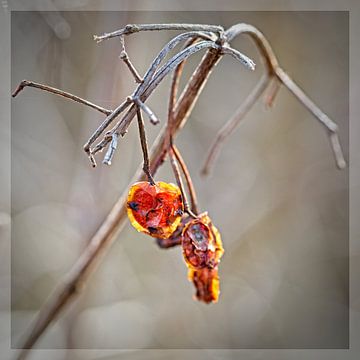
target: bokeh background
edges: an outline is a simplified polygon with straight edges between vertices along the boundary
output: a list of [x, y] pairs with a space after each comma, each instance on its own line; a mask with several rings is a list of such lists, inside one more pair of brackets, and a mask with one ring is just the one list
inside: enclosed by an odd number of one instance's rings
[[[127, 226], [77, 302], [40, 342], [41, 348], [347, 348], [349, 331], [348, 242], [348, 172], [336, 170], [326, 132], [285, 88], [281, 88], [273, 109], [267, 110], [260, 100], [225, 146], [210, 178], [202, 179], [199, 174], [206, 152], [217, 130], [233, 113], [261, 76], [263, 69], [255, 47], [248, 38], [238, 38], [232, 44], [260, 64], [253, 74], [231, 58], [224, 58], [214, 71], [177, 143], [192, 173], [202, 209], [208, 210], [215, 224], [221, 231], [226, 252], [220, 265], [221, 293], [219, 304], [207, 306], [192, 300], [193, 286], [187, 280], [180, 249], [160, 250], [152, 240]], [[102, 119], [97, 112], [34, 89], [26, 89], [12, 104], [12, 343], [15, 348], [19, 338], [54, 287], [72, 266], [116, 199], [126, 188], [141, 160], [140, 144], [134, 124], [120, 143], [112, 166], [92, 169], [81, 147]], [[114, 30], [129, 23], [194, 22], [220, 24], [227, 27], [238, 22], [247, 22], [256, 26], [267, 36], [284, 68], [318, 105], [339, 124], [342, 144], [348, 159], [349, 52], [348, 13], [340, 12], [12, 12], [12, 89], [24, 78], [62, 88], [106, 107], [114, 107], [133, 91], [135, 85], [125, 65], [118, 58], [121, 44], [115, 39], [96, 45], [91, 35]], [[175, 32], [138, 33], [126, 39], [128, 53], [140, 73], [144, 73], [151, 60]], [[169, 78], [148, 99], [152, 108], [165, 123]], [[155, 177], [174, 182], [167, 163]], [[201, 54], [189, 60], [184, 76], [188, 77], [200, 59]], [[160, 129], [147, 125], [151, 142]]]

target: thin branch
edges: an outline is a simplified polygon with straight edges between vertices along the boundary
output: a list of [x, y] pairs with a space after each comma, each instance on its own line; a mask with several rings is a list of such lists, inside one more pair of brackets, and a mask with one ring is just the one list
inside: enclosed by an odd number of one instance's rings
[[179, 150], [174, 143], [173, 145], [172, 143], [172, 149], [174, 153], [176, 159], [184, 175], [186, 181], [190, 196], [191, 204], [191, 210], [192, 210], [194, 214], [198, 215], [199, 214], [197, 197], [196, 194], [195, 188], [192, 181], [190, 173], [183, 158], [182, 158], [181, 154]]
[[128, 35], [142, 31], [148, 31], [171, 30], [199, 31], [212, 32], [220, 34], [225, 30], [222, 26], [202, 24], [182, 24], [172, 23], [170, 24], [128, 24], [123, 28], [119, 30], [109, 33], [105, 33], [99, 36], [94, 35], [94, 40], [98, 42], [115, 37], [126, 35]]
[[183, 201], [184, 208], [184, 212], [190, 215], [192, 217], [196, 219], [197, 215], [193, 213], [189, 205], [189, 204], [185, 190], [182, 179], [181, 177], [179, 167], [176, 158], [172, 142], [172, 140], [170, 140], [170, 147], [168, 151], [169, 156], [172, 169], [176, 179], [177, 185], [179, 186], [181, 193]]
[[202, 169], [201, 172], [202, 175], [208, 175], [220, 151], [221, 147], [229, 136], [233, 133], [238, 126], [241, 121], [244, 117], [250, 110], [259, 98], [269, 84], [269, 77], [265, 73], [256, 86], [243, 102], [231, 119], [224, 124], [217, 134], [214, 141], [210, 147], [209, 151]]
[[134, 98], [136, 99], [133, 99], [134, 103], [143, 110], [143, 111], [149, 118], [150, 122], [154, 125], [160, 124], [158, 123], [160, 122], [159, 120], [150, 108], [138, 98]]
[[222, 52], [225, 54], [229, 54], [230, 55], [234, 58], [239, 61], [246, 67], [249, 69], [254, 71], [255, 69], [255, 62], [251, 59], [237, 50], [227, 46], [223, 46], [222, 48]]
[[16, 97], [25, 87], [31, 87], [43, 90], [66, 98], [82, 104], [90, 107], [106, 115], [110, 115], [112, 112], [112, 110], [106, 109], [93, 103], [89, 101], [59, 89], [38, 83], [32, 81], [26, 80], [22, 80], [18, 86], [12, 94], [12, 97]]
[[92, 143], [96, 140], [113, 120], [131, 104], [131, 101], [127, 98], [124, 102], [119, 105], [116, 109], [111, 112], [95, 131], [89, 139], [84, 146], [84, 151], [89, 154], [91, 153], [90, 151], [90, 147]]
[[[31, 349], [53, 320], [54, 321], [64, 310], [79, 294], [89, 277], [95, 270], [107, 252], [126, 222], [126, 208], [127, 188], [115, 204], [94, 235], [90, 240], [86, 248], [62, 282], [56, 288], [39, 312], [35, 320], [30, 327], [28, 332], [25, 336], [25, 340], [22, 346], [22, 350], [18, 359], [24, 359], [29, 349]], [[196, 69], [188, 83], [183, 95], [177, 103], [174, 121], [174, 134], [179, 130], [181, 125], [185, 123], [188, 117], [190, 108], [192, 108], [212, 70], [221, 56], [220, 51], [210, 50], [203, 58], [200, 64]], [[156, 140], [150, 152], [150, 167], [153, 175], [163, 162], [167, 151], [166, 142], [166, 132], [164, 129]], [[144, 176], [141, 167], [134, 176], [133, 182], [143, 180]]]
[[143, 164], [143, 170], [146, 175], [148, 179], [148, 181], [151, 185], [155, 185], [155, 182], [151, 174], [150, 167], [148, 152], [147, 140], [146, 136], [144, 123], [141, 112], [140, 108], [138, 106], [137, 111], [137, 116], [139, 132], [144, 163]]
[[[171, 79], [170, 91], [168, 109], [168, 129], [169, 133], [173, 132], [171, 131], [173, 120], [174, 114], [174, 110], [176, 103], [178, 89], [179, 85], [179, 81], [185, 64], [187, 60], [188, 59], [185, 59], [176, 67], [173, 73], [172, 80]], [[189, 38], [185, 44], [184, 47], [185, 48], [192, 45], [192, 44], [198, 40], [198, 36], [194, 36], [194, 37]]]
[[273, 76], [270, 82], [267, 92], [267, 94], [265, 94], [265, 98], [264, 101], [267, 108], [269, 109], [274, 106], [273, 105], [276, 97], [279, 91], [281, 86], [281, 82], [278, 81], [277, 77]]
[[122, 45], [122, 50], [120, 54], [119, 58], [124, 61], [124, 62], [129, 69], [134, 78], [135, 82], [137, 83], [141, 83], [144, 81], [143, 80], [137, 71], [135, 67], [130, 60], [125, 48], [125, 47], [124, 36], [120, 37], [121, 47]]

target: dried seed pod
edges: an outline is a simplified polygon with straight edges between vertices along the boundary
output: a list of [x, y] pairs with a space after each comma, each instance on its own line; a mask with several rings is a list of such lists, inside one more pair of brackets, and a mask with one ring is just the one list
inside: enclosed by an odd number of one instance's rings
[[145, 233], [153, 237], [162, 238], [168, 238], [176, 229], [180, 222], [183, 211], [183, 204], [180, 190], [176, 185], [163, 182], [156, 182], [154, 186], [147, 182], [143, 181], [134, 184], [130, 189], [127, 201], [127, 213], [131, 223], [139, 232]]

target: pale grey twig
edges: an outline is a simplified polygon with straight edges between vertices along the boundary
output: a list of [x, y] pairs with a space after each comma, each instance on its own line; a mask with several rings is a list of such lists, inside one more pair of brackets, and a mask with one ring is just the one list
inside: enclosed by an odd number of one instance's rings
[[112, 137], [110, 144], [106, 153], [103, 160], [103, 163], [107, 165], [111, 165], [112, 159], [114, 155], [115, 151], [117, 147], [118, 141], [118, 136], [120, 136], [116, 133], [114, 133], [113, 132]]
[[149, 118], [150, 122], [154, 125], [160, 124], [158, 123], [160, 122], [159, 120], [150, 108], [138, 98], [134, 98], [133, 100], [135, 104], [143, 110], [143, 111]]
[[141, 83], [144, 81], [143, 80], [137, 71], [135, 67], [130, 60], [126, 50], [125, 47], [124, 37], [122, 36], [121, 35], [120, 40], [122, 48], [119, 58], [124, 62], [129, 69], [134, 78], [136, 83]]
[[225, 29], [221, 26], [216, 25], [198, 24], [186, 24], [170, 23], [168, 24], [128, 24], [123, 28], [119, 30], [109, 33], [105, 33], [99, 36], [94, 35], [94, 40], [98, 42], [115, 37], [126, 35], [128, 35], [142, 31], [148, 31], [171, 30], [199, 31], [204, 32], [211, 32], [221, 34]]

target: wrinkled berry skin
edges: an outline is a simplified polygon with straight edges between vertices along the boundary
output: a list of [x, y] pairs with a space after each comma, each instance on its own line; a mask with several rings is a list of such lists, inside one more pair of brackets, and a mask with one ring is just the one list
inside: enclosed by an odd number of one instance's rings
[[207, 303], [218, 301], [219, 291], [218, 265], [224, 252], [221, 239], [220, 234], [205, 212], [197, 218], [190, 221], [184, 226], [182, 233], [182, 246], [184, 259], [189, 269], [188, 276], [189, 280], [193, 282], [196, 288], [196, 298]]
[[168, 238], [176, 229], [180, 222], [183, 211], [183, 204], [180, 189], [173, 184], [162, 182], [156, 182], [154, 186], [147, 182], [143, 181], [134, 184], [130, 189], [127, 201], [127, 213], [131, 223], [139, 232], [145, 233], [153, 237], [162, 238]]
[[220, 291], [219, 284], [218, 269], [216, 268], [208, 269], [210, 268], [204, 268], [200, 270], [195, 270], [189, 269], [188, 275], [189, 281], [193, 282], [196, 289], [196, 293], [195, 295], [198, 300], [208, 303], [217, 302], [219, 295]]

